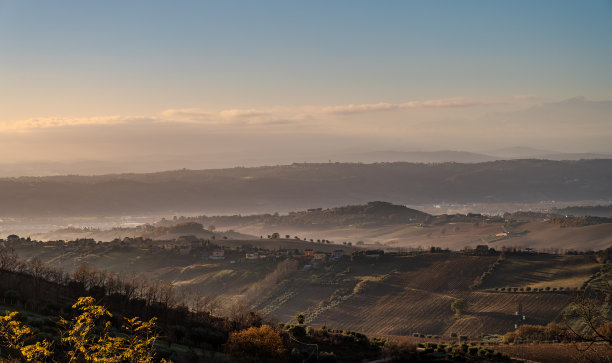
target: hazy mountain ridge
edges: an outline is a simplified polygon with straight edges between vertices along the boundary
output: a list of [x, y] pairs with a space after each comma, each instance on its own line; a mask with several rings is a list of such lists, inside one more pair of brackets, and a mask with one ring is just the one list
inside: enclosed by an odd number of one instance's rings
[[18, 163], [0, 163], [0, 178], [27, 176], [96, 175], [127, 173], [153, 173], [180, 168], [195, 169], [210, 169], [231, 168], [236, 166], [247, 167], [259, 167], [265, 165], [290, 164], [296, 160], [312, 163], [338, 162], [347, 163], [407, 162], [414, 163], [444, 163], [448, 162], [471, 163], [490, 162], [500, 160], [533, 159], [555, 160], [612, 159], [612, 153], [580, 152], [571, 153], [523, 147], [515, 147], [475, 152], [457, 150], [409, 151], [395, 149], [366, 151], [344, 150], [306, 153], [298, 155], [286, 155], [278, 154], [265, 157], [252, 154], [248, 159], [243, 156], [229, 153], [205, 154], [187, 154], [170, 157], [161, 155], [148, 155], [136, 158], [100, 160], [92, 159], [60, 162], [44, 161], [34, 161]]
[[476, 163], [384, 163], [370, 164], [344, 163], [298, 164], [265, 167], [206, 170], [180, 170], [146, 174], [115, 174], [96, 176], [25, 177], [0, 179], [0, 198], [3, 202], [2, 215], [18, 216], [55, 215], [103, 215], [164, 212], [245, 213], [291, 210], [366, 203], [373, 200], [384, 200], [397, 204], [409, 204], [447, 202], [518, 202], [546, 200], [566, 200], [607, 199], [612, 197], [612, 159], [571, 161], [519, 160]]

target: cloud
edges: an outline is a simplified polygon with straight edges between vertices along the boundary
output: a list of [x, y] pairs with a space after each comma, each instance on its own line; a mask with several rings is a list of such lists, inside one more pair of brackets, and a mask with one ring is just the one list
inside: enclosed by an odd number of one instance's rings
[[512, 97], [514, 100], [523, 101], [535, 101], [542, 100], [542, 97], [537, 95], [531, 94], [518, 94], [520, 95], [515, 95]]
[[300, 122], [322, 120], [320, 121], [338, 120], [338, 118], [388, 112], [394, 112], [412, 109], [428, 109], [451, 108], [493, 105], [500, 103], [491, 101], [456, 97], [458, 98], [437, 99], [399, 103], [389, 103], [385, 102], [328, 106], [309, 106], [233, 109], [228, 109], [217, 111], [204, 110], [196, 108], [174, 109], [168, 109], [155, 116], [147, 117], [121, 116], [79, 117], [40, 117], [14, 121], [0, 122], [0, 132], [19, 132], [38, 129], [55, 128], [90, 125], [113, 125], [134, 122], [140, 120], [147, 120], [151, 122], [178, 122], [214, 125], [282, 125], [295, 124]]
[[281, 107], [262, 109], [231, 109], [214, 112], [197, 109], [170, 109], [162, 112], [161, 117], [176, 121], [195, 122], [201, 122], [215, 124], [240, 123], [245, 124], [267, 124], [288, 123], [314, 119], [326, 119], [336, 116], [346, 116], [414, 109], [447, 108], [481, 106], [499, 104], [499, 102], [463, 98], [457, 98], [437, 99], [421, 101], [412, 101], [401, 103], [389, 103], [385, 102], [366, 104], [353, 104], [330, 106], [315, 106]]
[[230, 123], [253, 124], [265, 124], [276, 123], [280, 121], [287, 121], [280, 116], [284, 112], [256, 109], [231, 109], [214, 112], [191, 108], [189, 109], [170, 109], [166, 110], [161, 113], [161, 119], [173, 121], [186, 122], [195, 122], [211, 124], [225, 124]]
[[[591, 101], [579, 98], [527, 107], [523, 106], [507, 111], [513, 104], [509, 103], [498, 107], [470, 107], [477, 105], [488, 105], [492, 102], [456, 98], [452, 99], [388, 103], [353, 104], [324, 107], [307, 106], [210, 111], [195, 109], [168, 110], [154, 117], [145, 118], [116, 116], [84, 118], [36, 118], [9, 124], [0, 124], [0, 163], [39, 160], [138, 160], [146, 154], [165, 159], [198, 154], [199, 168], [234, 165], [249, 165], [311, 160], [307, 156], [320, 156], [319, 160], [327, 160], [326, 156], [346, 150], [364, 151], [397, 150], [456, 150], [477, 151], [522, 145], [538, 148], [572, 152], [611, 152], [609, 140], [612, 136], [612, 101]], [[250, 164], [248, 160], [259, 160]]]
[[133, 117], [115, 116], [105, 116], [101, 117], [85, 117], [81, 118], [61, 117], [45, 117], [33, 118], [17, 121], [0, 123], [0, 131], [22, 131], [32, 129], [41, 129], [61, 127], [87, 125], [113, 125], [125, 123], [131, 120], [138, 119]]

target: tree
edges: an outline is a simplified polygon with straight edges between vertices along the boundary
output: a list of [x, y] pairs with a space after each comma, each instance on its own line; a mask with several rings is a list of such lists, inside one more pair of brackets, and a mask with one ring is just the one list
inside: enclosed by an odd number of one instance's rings
[[458, 315], [462, 314], [465, 310], [467, 306], [467, 302], [463, 299], [455, 299], [451, 304], [451, 310], [457, 314]]
[[247, 329], [231, 333], [225, 347], [227, 352], [233, 356], [251, 362], [284, 362], [286, 354], [281, 335], [268, 325], [264, 325], [260, 327], [251, 327]]
[[566, 327], [576, 341], [584, 343], [583, 345], [577, 345], [578, 350], [584, 360], [598, 360], [603, 358], [608, 355], [607, 351], [601, 353], [601, 346], [605, 346], [609, 349], [612, 344], [612, 285], [610, 281], [611, 272], [608, 266], [604, 265], [598, 279], [592, 280], [579, 296], [577, 296], [565, 313], [563, 317]]
[[300, 313], [296, 316], [296, 320], [300, 325], [303, 324], [304, 324], [305, 319], [304, 315]]
[[62, 342], [68, 346], [67, 354], [70, 361], [89, 361], [105, 363], [123, 362], [144, 363], [152, 362], [154, 357], [153, 350], [153, 344], [158, 336], [155, 325], [156, 318], [146, 321], [142, 321], [137, 317], [125, 319], [124, 334], [115, 336], [110, 334], [112, 325], [109, 319], [113, 316], [105, 307], [98, 305], [93, 297], [80, 297], [73, 307], [82, 313], [70, 321], [62, 319], [61, 323], [64, 329], [62, 333]]
[[7, 312], [6, 316], [0, 316], [0, 346], [8, 351], [9, 358], [20, 358], [26, 361], [42, 362], [52, 355], [51, 347], [51, 343], [45, 340], [28, 345], [25, 342], [33, 337], [33, 331], [17, 319], [18, 312]]

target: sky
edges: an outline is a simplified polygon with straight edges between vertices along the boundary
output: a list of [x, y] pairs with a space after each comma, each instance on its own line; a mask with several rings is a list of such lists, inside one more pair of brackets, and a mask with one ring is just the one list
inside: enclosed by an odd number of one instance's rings
[[203, 164], [221, 156], [233, 155], [227, 163], [253, 158], [264, 164], [280, 153], [299, 162], [310, 154], [322, 156], [343, 151], [406, 150], [461, 150], [481, 152], [501, 147], [521, 146], [565, 152], [612, 152], [612, 1], [264, 1], [52, 1], [0, 0], [0, 164], [31, 161], [140, 160], [155, 158], [201, 158]]

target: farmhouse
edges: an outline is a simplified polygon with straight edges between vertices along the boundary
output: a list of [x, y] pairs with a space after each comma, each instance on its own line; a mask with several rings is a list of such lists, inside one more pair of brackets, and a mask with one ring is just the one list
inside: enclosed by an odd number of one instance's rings
[[220, 260], [225, 259], [225, 251], [222, 249], [216, 249], [212, 251], [209, 256], [209, 259], [214, 260]]
[[365, 256], [371, 258], [378, 258], [384, 254], [384, 251], [382, 250], [369, 250], [365, 251]]
[[179, 247], [179, 254], [182, 255], [186, 255], [190, 254], [191, 250], [191, 246], [187, 245], [184, 245]]
[[327, 258], [327, 254], [323, 252], [318, 251], [314, 254], [313, 258], [316, 260], [325, 261]]

